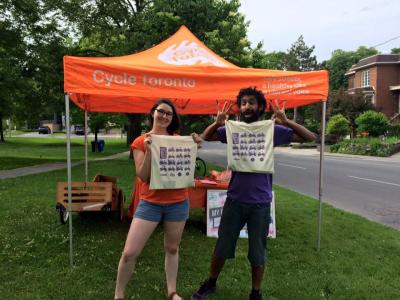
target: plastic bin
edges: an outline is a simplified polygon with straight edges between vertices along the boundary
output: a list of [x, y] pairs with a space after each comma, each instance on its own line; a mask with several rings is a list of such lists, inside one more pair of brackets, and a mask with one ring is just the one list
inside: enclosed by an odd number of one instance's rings
[[103, 140], [98, 140], [98, 150], [99, 152], [103, 152], [104, 150], [105, 145], [105, 141]]
[[[99, 152], [103, 152], [104, 150], [105, 145], [105, 141], [103, 140], [98, 140], [97, 143], [97, 151]], [[91, 146], [92, 152], [96, 152], [96, 150], [95, 141], [91, 141]]]
[[91, 146], [92, 152], [96, 152], [95, 141], [91, 141]]

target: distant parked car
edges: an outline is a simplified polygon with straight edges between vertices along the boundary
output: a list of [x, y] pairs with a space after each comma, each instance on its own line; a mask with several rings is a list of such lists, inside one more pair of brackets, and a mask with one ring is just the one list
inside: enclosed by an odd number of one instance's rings
[[51, 131], [50, 127], [46, 126], [40, 126], [38, 129], [38, 133], [41, 134], [50, 134], [51, 132]]
[[77, 135], [84, 135], [85, 133], [84, 127], [79, 125], [77, 125], [76, 127], [75, 125], [74, 133]]

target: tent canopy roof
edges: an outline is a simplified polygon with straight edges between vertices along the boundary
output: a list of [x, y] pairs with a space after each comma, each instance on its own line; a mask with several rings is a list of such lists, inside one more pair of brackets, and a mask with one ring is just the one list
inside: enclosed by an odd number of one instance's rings
[[225, 60], [209, 49], [183, 25], [175, 34], [158, 45], [139, 53], [125, 56], [113, 57], [82, 57], [64, 56], [64, 91], [70, 94], [70, 99], [81, 108], [91, 112], [113, 112], [144, 113], [148, 112], [155, 101], [160, 98], [169, 98], [174, 101], [180, 113], [191, 114], [216, 114], [219, 102], [227, 101], [235, 101], [236, 96], [241, 88], [255, 86], [263, 92], [267, 99], [286, 100], [286, 107], [295, 107], [323, 101], [327, 98], [328, 90], [328, 71], [297, 72], [246, 68], [240, 68]]

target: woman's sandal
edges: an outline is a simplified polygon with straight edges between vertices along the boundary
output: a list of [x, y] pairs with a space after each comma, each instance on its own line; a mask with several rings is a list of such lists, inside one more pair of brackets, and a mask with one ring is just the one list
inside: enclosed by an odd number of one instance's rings
[[180, 296], [175, 292], [171, 292], [173, 293], [169, 294], [167, 299], [169, 300], [173, 300], [174, 296], [176, 295]]

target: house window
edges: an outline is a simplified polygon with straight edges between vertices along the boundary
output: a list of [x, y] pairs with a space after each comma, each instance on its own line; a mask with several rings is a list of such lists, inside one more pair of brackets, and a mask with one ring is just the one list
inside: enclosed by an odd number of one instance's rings
[[370, 71], [368, 70], [366, 71], [362, 71], [361, 78], [361, 87], [371, 86], [370, 85]]

